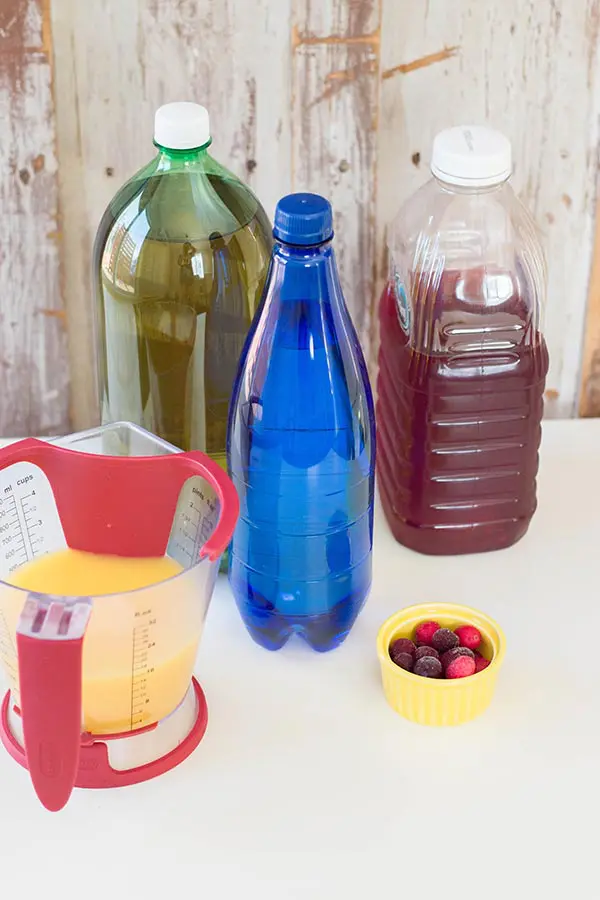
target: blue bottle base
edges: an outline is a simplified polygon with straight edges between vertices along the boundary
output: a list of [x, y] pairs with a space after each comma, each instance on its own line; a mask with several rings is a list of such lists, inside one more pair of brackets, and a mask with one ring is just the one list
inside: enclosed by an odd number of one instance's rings
[[362, 576], [367, 575], [368, 585], [363, 582], [362, 589], [351, 593], [334, 605], [328, 611], [309, 615], [285, 615], [262, 595], [253, 590], [251, 585], [245, 582], [245, 590], [236, 590], [230, 571], [230, 583], [245, 627], [255, 642], [266, 649], [274, 651], [282, 648], [293, 635], [297, 635], [307, 643], [315, 652], [327, 652], [339, 646], [346, 638], [366, 600], [370, 585], [370, 565]]
[[245, 627], [255, 642], [266, 649], [274, 651], [282, 648], [295, 633], [317, 652], [325, 652], [335, 649], [345, 640], [358, 614], [359, 610], [350, 599], [340, 603], [329, 612], [310, 616], [283, 616], [275, 610], [265, 612], [247, 607], [243, 608], [238, 604]]

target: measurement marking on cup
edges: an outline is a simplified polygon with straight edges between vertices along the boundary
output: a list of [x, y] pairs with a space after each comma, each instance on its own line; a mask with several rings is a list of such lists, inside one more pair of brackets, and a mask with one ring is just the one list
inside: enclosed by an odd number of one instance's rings
[[191, 476], [186, 482], [181, 490], [172, 526], [167, 550], [168, 554], [186, 568], [198, 562], [202, 548], [214, 530], [220, 511], [220, 506], [216, 496], [211, 496], [213, 490], [201, 476]]
[[150, 651], [156, 644], [151, 638], [152, 626], [156, 624], [156, 620], [153, 616], [152, 610], [135, 613], [137, 618], [142, 620], [138, 625], [134, 626], [132, 634], [132, 674], [130, 720], [131, 731], [143, 726], [145, 710], [150, 701], [148, 694], [149, 676], [155, 671], [150, 665]]
[[26, 523], [21, 521], [17, 499], [12, 493], [1, 498], [0, 509], [0, 550], [5, 560], [8, 564], [8, 570], [10, 573], [32, 557], [33, 551], [28, 550], [25, 539]]
[[17, 680], [17, 667], [16, 663], [17, 657], [16, 649], [10, 635], [4, 611], [0, 608], [0, 653], [11, 682], [11, 687], [16, 686]]
[[30, 498], [35, 497], [35, 491], [20, 497], [20, 502], [32, 556], [34, 557], [39, 554], [42, 545], [44, 541], [42, 535], [36, 532], [43, 524], [42, 519], [39, 517], [37, 503]]

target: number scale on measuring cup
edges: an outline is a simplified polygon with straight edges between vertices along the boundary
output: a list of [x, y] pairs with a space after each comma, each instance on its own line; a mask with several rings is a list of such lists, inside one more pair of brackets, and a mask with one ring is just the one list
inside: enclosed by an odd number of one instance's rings
[[[59, 517], [53, 492], [48, 478], [38, 466], [25, 462], [19, 462], [0, 470], [0, 579], [6, 578], [23, 564], [36, 557], [67, 545]], [[5, 611], [0, 601], [0, 654], [9, 679], [15, 702], [19, 704], [17, 669], [17, 653]], [[2, 590], [8, 592], [17, 590], [4, 586]]]
[[19, 704], [18, 687], [18, 673], [17, 652], [15, 644], [12, 638], [4, 611], [0, 604], [0, 658], [4, 665], [8, 677], [11, 690], [14, 692], [16, 698], [15, 702]]
[[154, 673], [153, 658], [153, 651], [156, 646], [154, 638], [154, 628], [156, 621], [153, 611], [151, 609], [136, 612], [136, 624], [133, 630], [132, 663], [132, 681], [130, 726], [132, 731], [145, 725], [146, 706], [150, 703], [149, 690], [149, 680]]
[[199, 476], [191, 476], [184, 484], [180, 492], [166, 553], [186, 568], [198, 561], [200, 550], [214, 530], [220, 513], [220, 505], [216, 493], [206, 480]]
[[5, 577], [27, 561], [46, 553], [67, 546], [51, 485], [45, 473], [36, 465], [25, 462], [18, 462], [0, 471], [0, 577]]

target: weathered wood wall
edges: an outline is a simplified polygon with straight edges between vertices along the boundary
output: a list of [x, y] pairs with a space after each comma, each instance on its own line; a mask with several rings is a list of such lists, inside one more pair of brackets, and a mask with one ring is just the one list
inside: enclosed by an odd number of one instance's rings
[[66, 343], [65, 316], [61, 287], [59, 201], [52, 74], [52, 56], [49, 9], [45, 0], [0, 0], [0, 434], [59, 433], [69, 425], [69, 372]]
[[[348, 301], [366, 346], [371, 352], [378, 338], [373, 307], [385, 272], [385, 227], [402, 200], [426, 178], [431, 140], [437, 129], [461, 122], [487, 122], [505, 131], [513, 140], [516, 163], [515, 185], [539, 221], [550, 264], [550, 288], [545, 326], [552, 359], [547, 392], [547, 415], [600, 414], [600, 273], [591, 278], [595, 249], [596, 193], [600, 107], [600, 0], [485, 0], [209, 0], [0, 0], [0, 163], [0, 197], [4, 214], [0, 222], [0, 377], [4, 399], [0, 407], [0, 434], [55, 431], [68, 425], [85, 426], [96, 420], [91, 328], [90, 251], [98, 219], [119, 185], [152, 155], [152, 114], [158, 104], [175, 99], [196, 99], [211, 110], [215, 155], [254, 187], [271, 215], [278, 196], [294, 188], [326, 192], [335, 206], [337, 251]], [[71, 370], [71, 403], [66, 387]]]

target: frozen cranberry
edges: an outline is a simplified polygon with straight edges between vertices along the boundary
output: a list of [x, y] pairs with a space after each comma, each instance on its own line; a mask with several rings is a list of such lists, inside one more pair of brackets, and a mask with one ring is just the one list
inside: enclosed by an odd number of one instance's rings
[[434, 658], [439, 659], [439, 654], [437, 650], [430, 646], [425, 645], [421, 645], [415, 652], [415, 661], [424, 657], [430, 656]]
[[440, 628], [435, 633], [431, 639], [431, 644], [440, 654], [459, 645], [459, 639], [457, 635], [449, 629], [445, 628]]
[[474, 650], [481, 644], [481, 633], [477, 628], [471, 625], [464, 625], [455, 629], [454, 633], [458, 636], [461, 646]]
[[446, 670], [452, 661], [460, 656], [467, 656], [474, 659], [474, 652], [465, 647], [456, 647], [450, 650], [449, 650], [442, 654], [441, 659], [443, 669]]
[[490, 664], [490, 660], [484, 658], [480, 656], [475, 659], [475, 672], [477, 673], [487, 668]]
[[439, 659], [432, 656], [424, 656], [415, 661], [414, 674], [431, 678], [440, 678], [442, 674], [442, 665]]
[[398, 666], [408, 671], [412, 671], [414, 662], [414, 658], [412, 654], [404, 652], [400, 652], [395, 654], [392, 658], [393, 662]]
[[450, 663], [445, 672], [446, 678], [451, 679], [466, 677], [474, 674], [476, 665], [474, 657], [462, 655], [457, 657]]
[[414, 654], [416, 648], [414, 644], [410, 639], [404, 638], [399, 638], [391, 643], [389, 652], [392, 659], [394, 659], [394, 655], [400, 653], [405, 653]]
[[439, 630], [439, 624], [434, 621], [425, 621], [418, 625], [415, 632], [415, 638], [421, 645], [429, 645], [434, 633]]

